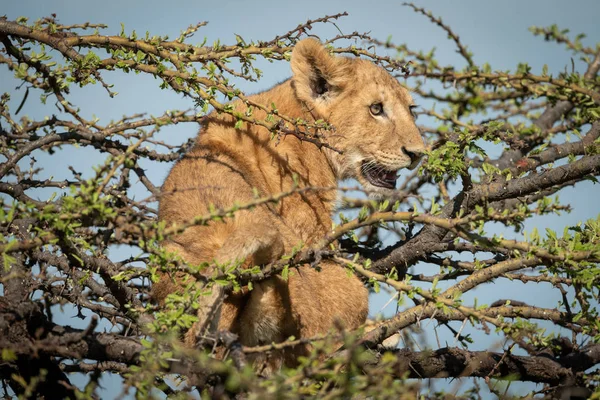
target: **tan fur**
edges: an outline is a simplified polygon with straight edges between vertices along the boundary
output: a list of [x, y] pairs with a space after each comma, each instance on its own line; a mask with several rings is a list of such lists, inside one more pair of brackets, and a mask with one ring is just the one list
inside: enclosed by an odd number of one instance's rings
[[[275, 103], [280, 113], [309, 121], [321, 118], [332, 124], [336, 130], [327, 133], [327, 142], [344, 153], [339, 154], [288, 135], [276, 143], [265, 128], [246, 124], [240, 129], [234, 129], [235, 120], [228, 114], [214, 112], [207, 116], [195, 146], [175, 165], [163, 186], [163, 195], [160, 201], [159, 219], [169, 224], [187, 222], [195, 216], [207, 214], [209, 203], [221, 209], [253, 201], [253, 187], [263, 196], [273, 195], [293, 188], [292, 174], [296, 174], [301, 186], [334, 187], [339, 179], [356, 178], [370, 191], [380, 195], [388, 194], [390, 190], [372, 185], [361, 174], [361, 163], [371, 160], [391, 171], [415, 165], [405, 151], [419, 155], [424, 151], [423, 142], [409, 109], [412, 102], [409, 92], [383, 69], [366, 60], [331, 56], [317, 40], [307, 39], [298, 43], [293, 52], [291, 63], [293, 78], [267, 91], [250, 97], [255, 102], [268, 105]], [[222, 306], [218, 329], [227, 329], [239, 334], [242, 344], [250, 346], [281, 341], [289, 337], [306, 338], [329, 331], [336, 320], [350, 330], [365, 322], [368, 308], [368, 292], [359, 279], [333, 263], [323, 261], [320, 273], [307, 265], [291, 273], [288, 281], [274, 278], [254, 285], [254, 290], [229, 296]], [[331, 215], [336, 195], [335, 191], [295, 194], [274, 205], [267, 205], [236, 213], [234, 218], [204, 226], [195, 226], [163, 243], [165, 247], [176, 252], [189, 263], [243, 260], [254, 266], [275, 261], [301, 242], [308, 245], [322, 238], [331, 228]], [[165, 275], [154, 286], [153, 295], [159, 302], [180, 287], [178, 280]], [[275, 368], [285, 359], [291, 360], [308, 350], [304, 346], [289, 354], [276, 355]], [[385, 116], [372, 116], [369, 107], [374, 103], [384, 104]], [[238, 111], [245, 111], [245, 106], [239, 101], [233, 104]], [[254, 110], [255, 118], [265, 118], [265, 113]], [[326, 88], [327, 92], [319, 94], [318, 87]], [[193, 342], [194, 338], [188, 335], [187, 342]]]

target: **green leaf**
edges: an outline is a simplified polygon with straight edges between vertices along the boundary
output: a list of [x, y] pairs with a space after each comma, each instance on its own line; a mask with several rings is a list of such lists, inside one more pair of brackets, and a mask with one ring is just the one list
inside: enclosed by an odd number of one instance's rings
[[289, 265], [285, 265], [282, 270], [281, 275], [282, 279], [285, 281], [287, 281], [289, 277]]

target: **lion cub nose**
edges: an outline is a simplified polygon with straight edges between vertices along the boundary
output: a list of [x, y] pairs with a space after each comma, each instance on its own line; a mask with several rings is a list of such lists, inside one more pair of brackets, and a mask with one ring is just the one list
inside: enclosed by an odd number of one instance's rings
[[402, 148], [403, 152], [410, 158], [411, 162], [411, 167], [414, 167], [420, 161], [424, 154], [424, 149], [417, 148], [413, 149]]

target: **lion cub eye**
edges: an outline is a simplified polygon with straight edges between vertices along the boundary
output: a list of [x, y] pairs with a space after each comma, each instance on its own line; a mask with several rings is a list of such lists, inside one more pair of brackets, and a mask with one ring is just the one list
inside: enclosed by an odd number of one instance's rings
[[370, 107], [370, 111], [372, 115], [377, 116], [384, 114], [383, 113], [383, 107], [382, 103], [373, 103]]

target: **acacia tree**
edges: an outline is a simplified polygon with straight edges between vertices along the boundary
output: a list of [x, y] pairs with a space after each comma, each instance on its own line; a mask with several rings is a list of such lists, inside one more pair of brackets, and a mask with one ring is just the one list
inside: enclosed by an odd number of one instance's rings
[[[289, 134], [327, 149], [328, 122], [310, 123], [278, 114], [276, 104], [254, 104], [234, 85], [241, 80], [255, 81], [262, 77], [255, 60], [287, 61], [295, 43], [319, 24], [331, 23], [344, 13], [313, 20], [269, 41], [249, 42], [238, 36], [237, 44], [190, 44], [203, 23], [187, 28], [177, 39], [123, 32], [117, 36], [101, 35], [102, 24], [61, 25], [54, 15], [37, 21], [0, 19], [1, 64], [13, 72], [20, 86], [1, 97], [0, 229], [3, 264], [0, 270], [0, 376], [5, 397], [97, 398], [100, 376], [113, 373], [123, 377], [122, 394], [184, 398], [196, 392], [217, 398], [248, 397], [413, 397], [421, 379], [483, 377], [460, 395], [477, 399], [477, 385], [485, 385], [500, 397], [510, 397], [500, 380], [542, 383], [530, 395], [600, 397], [598, 364], [600, 360], [600, 323], [597, 309], [600, 285], [600, 217], [574, 224], [562, 233], [533, 231], [513, 241], [487, 231], [518, 232], [529, 218], [570, 211], [554, 194], [600, 174], [600, 47], [589, 48], [556, 27], [532, 28], [533, 33], [566, 46], [587, 65], [585, 72], [535, 72], [524, 62], [514, 71], [495, 71], [488, 65], [475, 65], [472, 55], [448, 26], [425, 10], [408, 5], [446, 31], [467, 65], [461, 69], [439, 63], [434, 55], [355, 32], [325, 40], [334, 53], [367, 58], [389, 70], [421, 97], [438, 105], [419, 109], [429, 150], [421, 168], [403, 178], [393, 198], [375, 201], [349, 195], [359, 187], [325, 188], [298, 187], [293, 191], [201, 215], [181, 226], [165, 226], [155, 219], [162, 176], [146, 176], [147, 165], [174, 163], [191, 143], [157, 138], [160, 131], [179, 123], [195, 131], [206, 112], [230, 113], [241, 124], [257, 124], [269, 130], [276, 142]], [[189, 349], [180, 345], [180, 335], [194, 323], [196, 299], [217, 284], [232, 292], [280, 273], [284, 278], [300, 265], [310, 263], [316, 267], [325, 258], [338, 262], [376, 291], [385, 287], [398, 305], [396, 314], [353, 333], [335, 327], [329, 335], [255, 347], [242, 347], [232, 333], [222, 332], [211, 338], [212, 348]], [[158, 242], [193, 225], [235, 218], [235, 212], [306, 190], [342, 190], [343, 199], [337, 226], [317, 244], [297, 249], [276, 263], [242, 270], [238, 265], [219, 266], [209, 278], [201, 273], [209, 264], [191, 265], [162, 250]], [[114, 122], [85, 118], [94, 111], [82, 109], [70, 97], [81, 86], [102, 85], [106, 102], [116, 94], [109, 83], [112, 73], [150, 73], [164, 90], [176, 91], [189, 99], [190, 110], [167, 111], [158, 116], [130, 115]], [[256, 375], [245, 356], [295, 345], [301, 340], [313, 343], [313, 355], [299, 360], [299, 366], [268, 377]], [[495, 301], [486, 306], [466, 296], [481, 286], [508, 285], [515, 281], [557, 292], [562, 301], [558, 306], [529, 304], [506, 297], [507, 290], [495, 294]], [[159, 270], [192, 274], [200, 283], [181, 295], [171, 295], [162, 309], [152, 303], [148, 291]], [[91, 147], [106, 157], [101, 166], [73, 165], [68, 175], [41, 178], [44, 167], [37, 158], [61, 157], [80, 147]], [[456, 338], [456, 347], [424, 346], [416, 332], [424, 320], [433, 320]], [[41, 120], [18, 115], [25, 103], [39, 100], [54, 105], [54, 114]], [[469, 330], [502, 337], [503, 351], [496, 352], [473, 341]], [[264, 121], [232, 109], [226, 102], [237, 98], [269, 115]], [[217, 346], [228, 349], [224, 361], [210, 356]], [[134, 256], [114, 257], [112, 250], [126, 247]], [[60, 318], [66, 313], [83, 319], [83, 324]], [[86, 374], [84, 384], [72, 383], [76, 373]], [[402, 340], [398, 348], [390, 342], [399, 331]], [[142, 200], [132, 193], [147, 193]]]

